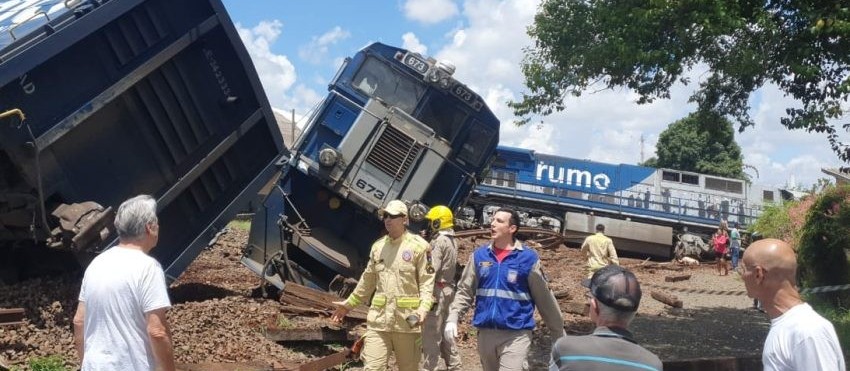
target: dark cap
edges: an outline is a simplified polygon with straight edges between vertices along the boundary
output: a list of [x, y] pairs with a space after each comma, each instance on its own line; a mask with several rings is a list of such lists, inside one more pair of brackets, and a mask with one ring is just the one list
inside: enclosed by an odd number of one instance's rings
[[599, 301], [608, 306], [621, 311], [632, 312], [636, 311], [639, 305], [642, 294], [639, 283], [635, 275], [626, 269], [616, 265], [609, 265], [596, 271], [590, 279], [585, 279], [581, 281], [582, 286], [589, 288], [591, 295]]

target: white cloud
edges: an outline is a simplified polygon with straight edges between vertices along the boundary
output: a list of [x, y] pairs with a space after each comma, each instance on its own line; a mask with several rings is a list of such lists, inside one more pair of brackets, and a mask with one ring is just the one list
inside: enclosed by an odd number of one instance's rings
[[[540, 152], [569, 157], [616, 163], [636, 163], [640, 161], [641, 146], [640, 137], [644, 137], [644, 159], [654, 156], [658, 136], [671, 123], [684, 117], [696, 107], [687, 101], [700, 80], [706, 77], [706, 66], [698, 66], [687, 74], [693, 82], [687, 86], [676, 84], [671, 91], [671, 98], [644, 105], [636, 105], [636, 94], [627, 90], [604, 90], [566, 99], [567, 110], [542, 118], [543, 124], [533, 123], [519, 129], [511, 123], [516, 119], [505, 103], [509, 100], [519, 99], [521, 92], [526, 91], [520, 67], [523, 56], [522, 49], [533, 44], [526, 32], [538, 8], [539, 0], [465, 0], [462, 12], [465, 22], [446, 36], [446, 45], [434, 54], [439, 60], [450, 60], [458, 67], [455, 76], [482, 95], [489, 106], [502, 122], [501, 144], [535, 149]], [[760, 99], [751, 103], [753, 117], [757, 125], [736, 136], [744, 154], [744, 162], [757, 168], [760, 174], [759, 183], [783, 186], [791, 175], [806, 187], [822, 177], [820, 167], [840, 165], [822, 135], [788, 130], [779, 123], [779, 119], [793, 102], [776, 89], [768, 87], [759, 92]]]
[[319, 36], [314, 36], [308, 44], [299, 48], [299, 57], [308, 62], [314, 64], [319, 64], [327, 60], [328, 51], [330, 46], [335, 44], [350, 37], [350, 32], [341, 28], [340, 26], [336, 26], [336, 27]]
[[402, 35], [403, 45], [402, 43], [402, 48], [409, 50], [413, 52], [418, 53], [425, 55], [427, 54], [427, 46], [423, 45], [414, 33], [408, 32]]
[[293, 87], [297, 79], [296, 69], [286, 56], [277, 54], [271, 51], [271, 46], [276, 42], [282, 31], [282, 23], [277, 20], [262, 21], [252, 28], [244, 28], [238, 22], [235, 26], [251, 58], [270, 103], [274, 107], [288, 110], [294, 108], [299, 116], [320, 100], [321, 96], [311, 89], [307, 88], [302, 84]]
[[407, 0], [403, 6], [404, 15], [409, 19], [423, 23], [430, 24], [437, 23], [450, 18], [458, 14], [458, 8], [453, 0]]

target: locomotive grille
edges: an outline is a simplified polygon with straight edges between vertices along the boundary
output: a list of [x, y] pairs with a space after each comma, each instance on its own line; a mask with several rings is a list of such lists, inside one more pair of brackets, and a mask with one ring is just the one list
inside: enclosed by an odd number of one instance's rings
[[388, 125], [367, 157], [366, 161], [384, 172], [396, 181], [400, 181], [404, 178], [412, 164], [422, 150], [422, 146], [416, 143], [414, 139], [404, 133], [393, 127]]

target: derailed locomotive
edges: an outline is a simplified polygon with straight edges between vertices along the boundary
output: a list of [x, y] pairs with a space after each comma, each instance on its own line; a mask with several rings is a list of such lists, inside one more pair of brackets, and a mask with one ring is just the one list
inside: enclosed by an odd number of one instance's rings
[[252, 230], [243, 257], [243, 264], [279, 288], [288, 280], [327, 290], [342, 278], [357, 278], [364, 268], [371, 244], [384, 230], [376, 211], [393, 199], [401, 199], [408, 203], [413, 226], [423, 219], [429, 207], [440, 204], [455, 210], [465, 202], [494, 156], [499, 136], [499, 122], [479, 95], [453, 77], [454, 66], [405, 50], [374, 42], [345, 62], [329, 86], [329, 94], [309, 121], [283, 164], [279, 180], [266, 186], [264, 202], [252, 221]]
[[558, 220], [561, 231], [567, 235], [579, 235], [573, 242], [581, 242], [582, 234], [593, 233], [597, 223], [606, 224], [606, 234], [614, 238], [618, 249], [638, 254], [668, 258], [673, 257], [674, 240], [682, 233], [686, 231], [707, 237], [724, 221], [745, 226], [751, 225], [767, 205], [777, 204], [793, 197], [791, 193], [778, 188], [765, 186], [743, 180], [669, 169], [659, 169], [627, 164], [614, 164], [543, 154], [532, 150], [500, 146], [497, 150], [497, 157], [482, 185], [476, 188], [470, 206], [477, 209], [477, 219], [485, 221], [484, 209], [490, 204], [510, 203], [534, 215], [540, 215]]
[[150, 253], [161, 262], [169, 279], [175, 279], [236, 213], [243, 210], [275, 173], [279, 157], [286, 151], [273, 114], [248, 54], [222, 4], [217, 0], [92, 0], [72, 1], [66, 0], [8, 2], [0, 18], [0, 112], [12, 112], [0, 120], [0, 276], [14, 281], [51, 266], [46, 260], [65, 250], [56, 261], [74, 263], [115, 244], [111, 209], [127, 198], [144, 192], [157, 198], [162, 228], [159, 245]]

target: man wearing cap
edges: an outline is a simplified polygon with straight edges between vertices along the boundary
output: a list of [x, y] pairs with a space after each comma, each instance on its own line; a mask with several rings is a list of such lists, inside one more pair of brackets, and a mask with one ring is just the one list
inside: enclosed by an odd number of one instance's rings
[[435, 283], [434, 294], [437, 302], [427, 316], [423, 325], [423, 370], [428, 371], [437, 370], [440, 358], [444, 360], [448, 371], [459, 371], [461, 367], [461, 362], [455, 342], [443, 341], [443, 336], [446, 318], [454, 293], [454, 287], [456, 267], [457, 247], [453, 227], [453, 214], [447, 206], [437, 205], [430, 209], [425, 217], [429, 222], [429, 228], [433, 236], [430, 243], [430, 253], [433, 266], [435, 270]]
[[596, 233], [586, 238], [581, 246], [581, 250], [587, 260], [587, 268], [588, 272], [587, 277], [590, 278], [594, 272], [601, 268], [610, 264], [619, 265], [618, 257], [615, 248], [611, 239], [604, 235], [605, 227], [603, 224], [597, 224], [595, 229]]
[[538, 308], [553, 338], [557, 339], [564, 334], [563, 319], [557, 303], [544, 277], [537, 252], [526, 246], [515, 237], [519, 224], [519, 216], [515, 210], [503, 208], [494, 213], [491, 223], [492, 242], [476, 249], [465, 267], [449, 312], [444, 332], [444, 340], [453, 342], [457, 334], [457, 320], [475, 301], [474, 315], [472, 323], [477, 329], [478, 350], [483, 371], [511, 371], [528, 370], [527, 358], [535, 325], [534, 310]]
[[628, 327], [634, 317], [639, 305], [642, 293], [637, 279], [633, 273], [619, 266], [609, 265], [596, 271], [591, 278], [582, 281], [582, 285], [589, 288], [590, 318], [597, 326], [592, 334], [581, 336], [568, 335], [557, 340], [553, 346], [550, 364], [550, 371], [577, 370], [609, 370], [613, 371], [624, 370], [663, 370], [662, 363], [658, 357], [636, 343]]
[[387, 370], [389, 353], [394, 351], [397, 368], [402, 371], [417, 371], [421, 355], [421, 324], [433, 302], [434, 270], [427, 258], [428, 243], [418, 235], [409, 232], [406, 227], [408, 210], [404, 202], [394, 199], [379, 211], [388, 234], [375, 242], [371, 248], [367, 265], [355, 289], [346, 300], [333, 303], [338, 306], [332, 317], [333, 321], [340, 322], [351, 309], [372, 298], [367, 317], [367, 325], [361, 357], [364, 362], [364, 370]]

